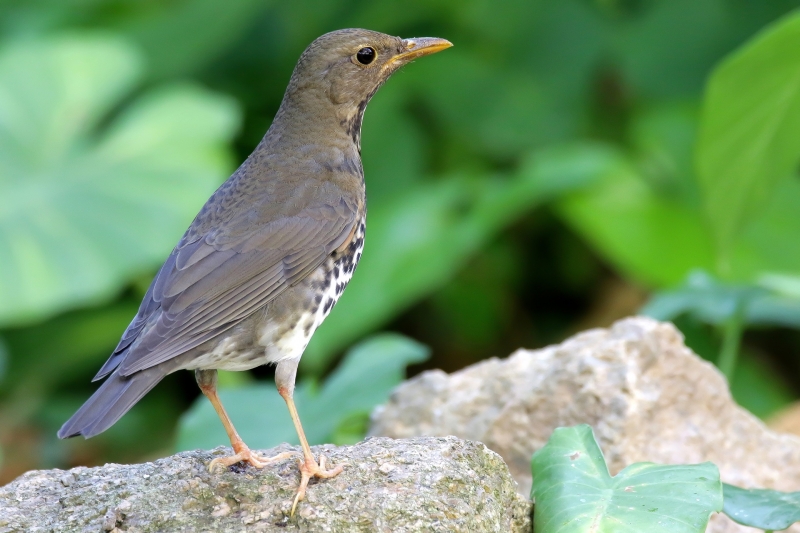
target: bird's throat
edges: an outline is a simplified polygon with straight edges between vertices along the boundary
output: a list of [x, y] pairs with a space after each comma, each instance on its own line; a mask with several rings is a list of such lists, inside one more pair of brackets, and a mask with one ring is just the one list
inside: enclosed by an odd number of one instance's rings
[[340, 121], [340, 125], [344, 128], [344, 130], [350, 137], [357, 148], [360, 155], [361, 152], [361, 132], [364, 113], [369, 100], [369, 97], [358, 104], [355, 109], [350, 112], [345, 118]]

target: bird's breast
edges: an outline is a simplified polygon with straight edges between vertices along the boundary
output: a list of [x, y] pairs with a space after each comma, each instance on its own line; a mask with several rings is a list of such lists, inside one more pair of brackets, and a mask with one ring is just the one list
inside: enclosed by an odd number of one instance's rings
[[263, 347], [265, 362], [271, 363], [286, 359], [300, 358], [315, 331], [329, 314], [349, 283], [363, 252], [365, 233], [365, 217], [362, 215], [350, 243], [342, 250], [329, 256], [315, 271], [296, 285], [288, 289], [266, 307], [261, 317], [261, 323], [257, 331], [257, 344]]

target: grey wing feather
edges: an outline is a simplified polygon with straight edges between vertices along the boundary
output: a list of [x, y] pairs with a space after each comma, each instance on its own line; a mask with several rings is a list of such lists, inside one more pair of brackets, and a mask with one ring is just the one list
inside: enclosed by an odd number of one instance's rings
[[184, 238], [173, 251], [153, 281], [137, 313], [114, 352], [94, 379], [101, 379], [118, 367], [120, 376], [128, 376], [166, 361], [203, 343], [242, 320], [266, 304], [288, 287], [303, 279], [323, 262], [327, 256], [344, 243], [357, 221], [357, 207], [341, 197], [338, 204], [317, 206], [263, 225], [239, 236], [232, 236], [218, 230], [200, 235], [191, 240]]

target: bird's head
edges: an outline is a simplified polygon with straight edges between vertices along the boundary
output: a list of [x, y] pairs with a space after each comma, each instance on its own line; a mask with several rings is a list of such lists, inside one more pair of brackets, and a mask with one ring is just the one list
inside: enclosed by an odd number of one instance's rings
[[336, 109], [335, 113], [355, 138], [360, 130], [361, 117], [368, 102], [382, 84], [399, 68], [417, 58], [435, 53], [453, 45], [448, 40], [437, 38], [416, 38], [404, 39], [365, 29], [344, 29], [325, 34], [313, 41], [302, 54], [293, 73], [284, 102], [302, 106], [327, 107], [331, 105]]

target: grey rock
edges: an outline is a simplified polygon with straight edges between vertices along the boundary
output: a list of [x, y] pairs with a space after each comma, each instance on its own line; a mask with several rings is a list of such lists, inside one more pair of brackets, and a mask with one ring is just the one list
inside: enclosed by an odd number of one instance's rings
[[[490, 359], [450, 375], [437, 371], [428, 371], [397, 387], [389, 402], [374, 412], [370, 434], [402, 438], [424, 435], [450, 435], [483, 442], [503, 457], [523, 494], [529, 494], [531, 482], [530, 457], [546, 442], [554, 428], [585, 423], [592, 425], [613, 475], [633, 462], [646, 461], [672, 464], [711, 461], [719, 466], [723, 481], [745, 487], [761, 487], [787, 491], [800, 491], [800, 437], [772, 432], [764, 424], [733, 401], [724, 376], [685, 346], [680, 332], [673, 325], [638, 317], [621, 320], [608, 329], [595, 329], [574, 336], [563, 343], [536, 351], [520, 350], [504, 360]], [[716, 533], [754, 531], [737, 525], [721, 515], [714, 516], [709, 531]], [[787, 531], [800, 531], [797, 525]]]
[[[102, 467], [28, 472], [0, 490], [0, 532], [92, 532], [134, 533], [157, 532], [418, 532], [530, 532], [530, 502], [518, 495], [503, 459], [482, 444], [450, 437], [401, 440], [374, 438], [350, 447], [320, 446], [314, 452], [325, 454], [333, 463], [346, 465], [343, 474], [311, 485], [294, 518], [288, 516], [299, 476], [295, 460], [290, 459], [258, 470], [251, 467], [209, 474], [206, 465], [214, 457], [231, 451], [225, 448], [180, 453], [151, 463], [131, 465], [108, 464]], [[288, 444], [262, 453], [269, 455], [292, 449]]]

